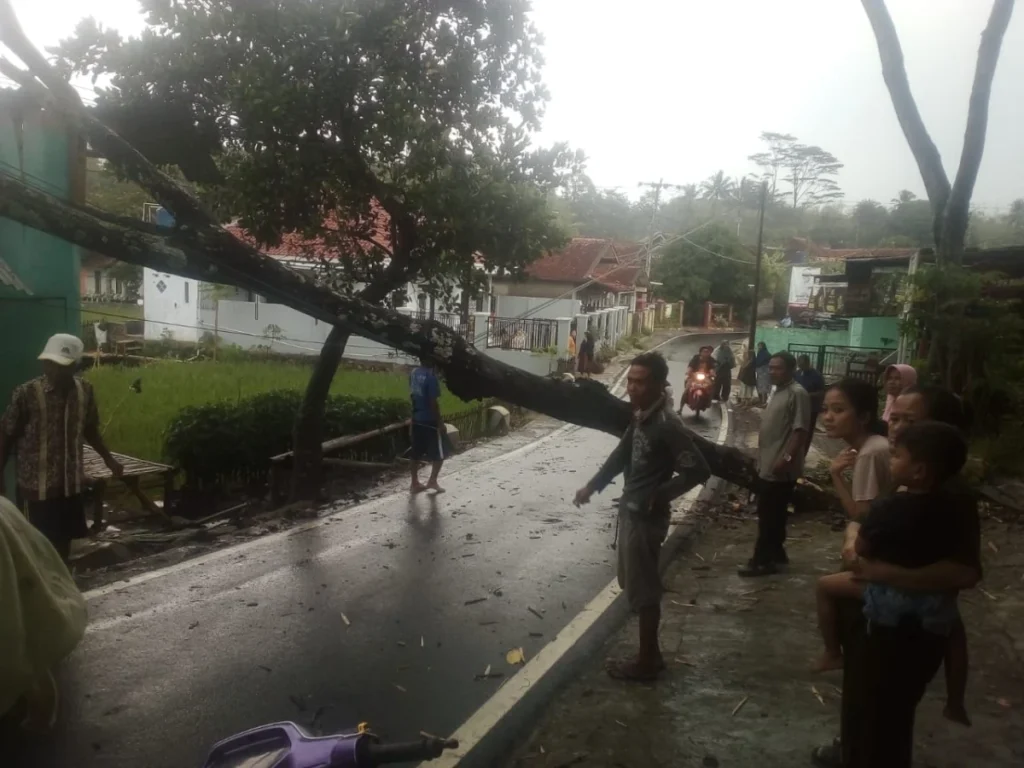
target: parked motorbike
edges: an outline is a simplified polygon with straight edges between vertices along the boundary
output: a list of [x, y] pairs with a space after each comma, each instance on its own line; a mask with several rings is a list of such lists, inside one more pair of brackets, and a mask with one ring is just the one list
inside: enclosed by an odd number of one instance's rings
[[711, 407], [714, 384], [714, 376], [709, 372], [698, 371], [692, 375], [688, 383], [683, 403], [693, 411], [696, 417], [703, 411]]
[[451, 739], [442, 739], [423, 733], [418, 741], [404, 743], [384, 744], [362, 724], [355, 733], [320, 737], [311, 736], [295, 723], [282, 722], [256, 728], [233, 736], [216, 744], [204, 764], [204, 768], [371, 768], [390, 764], [415, 763], [437, 759], [447, 750], [458, 749], [458, 741]]

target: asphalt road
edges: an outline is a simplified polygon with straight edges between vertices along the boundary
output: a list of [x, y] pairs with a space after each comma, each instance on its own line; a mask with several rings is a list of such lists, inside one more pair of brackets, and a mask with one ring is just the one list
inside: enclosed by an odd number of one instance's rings
[[[44, 742], [17, 744], [0, 763], [34, 768], [199, 768], [210, 746], [219, 739], [264, 723], [290, 719], [329, 734], [368, 720], [376, 732], [393, 739], [414, 738], [419, 731], [450, 734], [491, 695], [502, 680], [474, 680], [487, 668], [510, 675], [517, 671], [504, 660], [507, 650], [521, 646], [529, 657], [553, 637], [613, 576], [613, 487], [580, 511], [569, 503], [576, 488], [588, 479], [614, 445], [614, 437], [573, 427], [505, 457], [472, 463], [472, 451], [445, 483], [449, 493], [435, 498], [395, 495], [345, 510], [311, 527], [270, 536], [193, 561], [90, 599], [91, 625], [83, 642], [61, 672], [62, 712], [55, 735]], [[689, 336], [662, 349], [671, 360], [672, 383], [678, 398], [686, 363], [702, 339]], [[687, 422], [714, 439], [720, 422], [716, 409], [696, 421], [684, 412]]]

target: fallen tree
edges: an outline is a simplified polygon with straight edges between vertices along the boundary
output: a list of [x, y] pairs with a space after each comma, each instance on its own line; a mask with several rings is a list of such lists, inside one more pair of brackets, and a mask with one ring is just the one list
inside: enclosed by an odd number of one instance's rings
[[[25, 92], [45, 108], [59, 112], [81, 131], [91, 146], [174, 215], [175, 227], [167, 228], [119, 217], [82, 205], [64, 201], [0, 173], [0, 216], [122, 261], [208, 282], [232, 285], [252, 291], [351, 333], [391, 346], [410, 355], [430, 358], [438, 364], [451, 391], [464, 400], [494, 397], [578, 425], [618, 435], [630, 424], [630, 408], [601, 385], [590, 381], [571, 383], [541, 378], [483, 355], [447, 327], [430, 321], [420, 321], [352, 297], [343, 296], [266, 256], [227, 232], [197, 198], [162, 171], [90, 113], [72, 87], [62, 80], [23, 34], [8, 0], [0, 0], [0, 40], [28, 66], [26, 71], [0, 59], [0, 71], [20, 84]], [[716, 476], [749, 488], [757, 481], [752, 462], [739, 451], [716, 444], [692, 432], [692, 438]]]

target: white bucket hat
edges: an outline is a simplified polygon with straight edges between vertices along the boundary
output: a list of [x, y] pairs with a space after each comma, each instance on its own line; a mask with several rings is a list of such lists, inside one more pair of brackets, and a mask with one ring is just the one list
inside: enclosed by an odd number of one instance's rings
[[84, 350], [83, 342], [78, 337], [68, 334], [55, 334], [49, 338], [43, 350], [37, 359], [50, 361], [62, 366], [69, 366], [77, 363], [81, 360]]

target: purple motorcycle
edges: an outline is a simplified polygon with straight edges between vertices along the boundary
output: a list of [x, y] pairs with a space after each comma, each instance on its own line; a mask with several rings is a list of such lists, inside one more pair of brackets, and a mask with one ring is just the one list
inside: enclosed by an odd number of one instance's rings
[[354, 734], [312, 737], [294, 723], [283, 722], [264, 726], [235, 735], [215, 744], [203, 768], [370, 768], [387, 764], [408, 763], [433, 760], [441, 756], [444, 751], [458, 748], [458, 741], [442, 739], [425, 734], [416, 743], [384, 744], [363, 726]]

